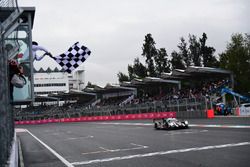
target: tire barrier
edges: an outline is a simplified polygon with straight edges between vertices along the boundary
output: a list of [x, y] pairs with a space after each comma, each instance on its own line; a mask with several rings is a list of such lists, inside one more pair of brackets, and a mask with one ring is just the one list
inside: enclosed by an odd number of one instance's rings
[[36, 120], [18, 121], [15, 122], [16, 125], [24, 125], [39, 124], [54, 123], [73, 122], [84, 122], [101, 121], [105, 121], [124, 120], [136, 120], [151, 119], [170, 118], [176, 118], [176, 112], [154, 112], [150, 113], [134, 114], [119, 115], [115, 115], [99, 116], [93, 116], [73, 118], [69, 118], [53, 119]]

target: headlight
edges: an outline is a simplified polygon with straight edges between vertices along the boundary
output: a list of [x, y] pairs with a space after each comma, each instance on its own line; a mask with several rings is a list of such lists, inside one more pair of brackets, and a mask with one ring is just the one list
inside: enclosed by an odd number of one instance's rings
[[188, 121], [184, 121], [185, 124], [188, 125]]

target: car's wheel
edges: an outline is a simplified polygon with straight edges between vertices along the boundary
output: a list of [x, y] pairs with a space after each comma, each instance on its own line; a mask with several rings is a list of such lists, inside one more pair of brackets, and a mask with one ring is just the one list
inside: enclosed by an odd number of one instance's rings
[[154, 127], [157, 131], [159, 128], [157, 123], [155, 123], [154, 126]]

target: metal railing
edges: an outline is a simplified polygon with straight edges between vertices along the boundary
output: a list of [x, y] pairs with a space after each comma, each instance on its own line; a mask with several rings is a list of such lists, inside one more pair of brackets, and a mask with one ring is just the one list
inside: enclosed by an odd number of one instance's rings
[[[210, 109], [211, 105], [210, 104], [210, 100], [205, 97], [199, 98], [186, 99], [170, 100], [162, 100], [147, 102], [136, 104], [128, 104], [123, 106], [115, 105], [104, 106], [96, 107], [78, 107], [76, 106], [71, 108], [65, 109], [65, 107], [50, 107], [49, 109], [45, 109], [41, 108], [39, 112], [34, 112], [30, 110], [26, 112], [17, 112], [16, 117], [15, 116], [16, 121], [27, 120], [40, 120], [52, 118], [57, 118], [55, 119], [64, 118], [73, 118], [85, 116], [99, 116], [110, 115], [133, 114], [147, 113], [156, 112], [162, 112], [173, 111], [177, 113], [177, 117], [182, 118], [205, 118], [207, 109]], [[38, 111], [35, 108], [34, 111]]]

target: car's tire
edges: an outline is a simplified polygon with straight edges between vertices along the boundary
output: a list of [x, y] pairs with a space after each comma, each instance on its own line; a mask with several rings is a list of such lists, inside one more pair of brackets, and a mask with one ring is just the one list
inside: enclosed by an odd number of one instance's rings
[[155, 123], [154, 126], [154, 127], [157, 131], [159, 128], [157, 123]]

